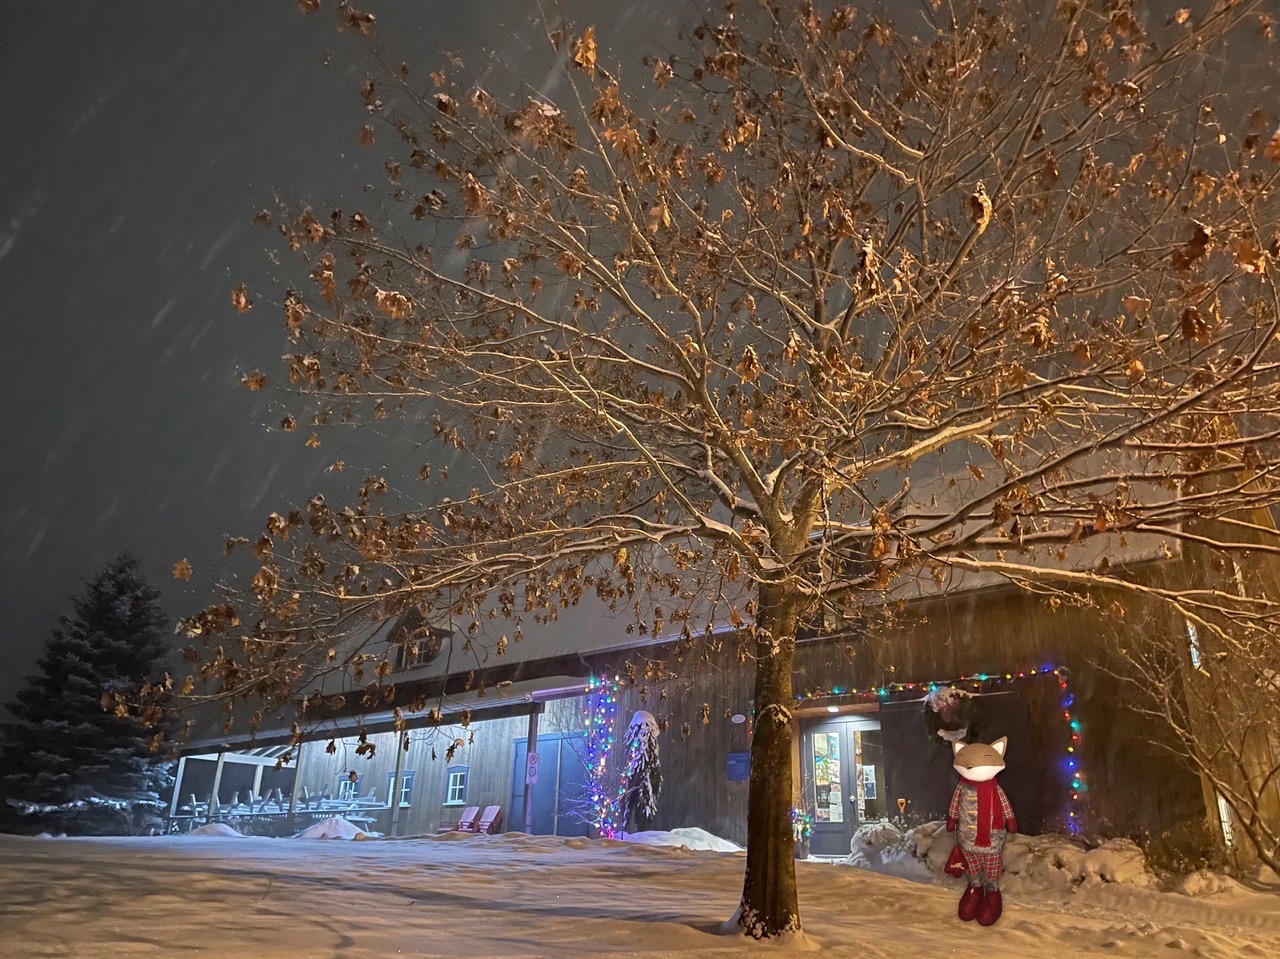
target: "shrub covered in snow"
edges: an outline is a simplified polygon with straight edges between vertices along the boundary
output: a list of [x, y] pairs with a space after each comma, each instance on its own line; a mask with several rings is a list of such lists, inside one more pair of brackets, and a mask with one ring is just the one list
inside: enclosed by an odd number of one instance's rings
[[1177, 880], [1172, 887], [1173, 891], [1189, 897], [1200, 897], [1237, 894], [1244, 891], [1244, 887], [1233, 878], [1209, 870], [1201, 869], [1190, 873]]
[[659, 755], [659, 724], [651, 713], [642, 710], [635, 713], [626, 732], [628, 761], [624, 777], [624, 791], [621, 803], [620, 820], [624, 828], [634, 825], [640, 831], [648, 830], [657, 813], [657, 802], [661, 789], [662, 779]]
[[[1156, 884], [1141, 849], [1128, 839], [1113, 839], [1091, 849], [1076, 841], [1060, 836], [1031, 836], [1013, 835], [1005, 848], [1005, 874], [1002, 886], [1008, 890], [1053, 888], [1084, 884], [1115, 883], [1148, 888]], [[855, 834], [850, 855], [844, 863], [890, 874], [917, 878], [942, 877], [944, 866], [954, 844], [954, 835], [946, 832], [944, 822], [932, 822], [904, 831], [888, 821], [865, 824]]]

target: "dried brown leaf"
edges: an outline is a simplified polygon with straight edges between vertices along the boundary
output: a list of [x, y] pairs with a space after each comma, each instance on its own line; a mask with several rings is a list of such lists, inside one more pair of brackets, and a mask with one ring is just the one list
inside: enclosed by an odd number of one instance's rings
[[571, 46], [572, 61], [577, 68], [584, 71], [590, 71], [595, 67], [597, 55], [597, 45], [593, 26], [589, 26], [584, 31], [581, 37], [575, 39]]
[[1263, 151], [1266, 158], [1275, 162], [1280, 162], [1280, 129], [1277, 129]]
[[992, 213], [992, 205], [984, 184], [979, 182], [975, 191], [966, 198], [966, 211], [970, 220], [974, 225], [978, 233], [982, 233], [989, 225]]
[[1260, 275], [1264, 274], [1266, 267], [1266, 253], [1249, 237], [1237, 237], [1232, 241], [1231, 246], [1236, 265], [1245, 272]]
[[1196, 306], [1190, 305], [1184, 311], [1181, 318], [1181, 333], [1184, 340], [1197, 342], [1203, 344], [1209, 342], [1210, 326]]

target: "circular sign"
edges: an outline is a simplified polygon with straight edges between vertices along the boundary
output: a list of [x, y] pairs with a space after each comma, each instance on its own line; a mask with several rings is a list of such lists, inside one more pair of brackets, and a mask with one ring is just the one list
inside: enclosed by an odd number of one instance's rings
[[731, 722], [735, 724], [743, 724], [746, 720], [746, 716], [740, 713], [736, 713], [731, 718]]

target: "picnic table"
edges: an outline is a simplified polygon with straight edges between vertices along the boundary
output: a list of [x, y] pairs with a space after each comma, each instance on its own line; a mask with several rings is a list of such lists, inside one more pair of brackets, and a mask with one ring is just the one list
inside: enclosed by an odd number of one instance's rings
[[167, 832], [184, 833], [207, 823], [224, 822], [246, 833], [278, 835], [291, 834], [295, 826], [304, 826], [330, 818], [343, 818], [357, 825], [366, 826], [377, 821], [377, 812], [385, 808], [372, 790], [364, 796], [335, 798], [327, 794], [312, 796], [304, 787], [292, 803], [278, 788], [262, 796], [248, 795], [243, 801], [238, 792], [233, 793], [230, 802], [222, 803], [214, 796], [211, 802], [200, 802], [194, 794], [167, 821]]

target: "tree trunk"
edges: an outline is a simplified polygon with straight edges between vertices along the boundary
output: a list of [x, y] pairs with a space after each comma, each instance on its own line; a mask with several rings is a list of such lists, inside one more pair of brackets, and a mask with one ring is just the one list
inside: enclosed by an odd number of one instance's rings
[[794, 703], [792, 673], [800, 596], [784, 587], [762, 587], [759, 594], [758, 633], [756, 648], [755, 727], [752, 743], [749, 788], [747, 859], [743, 893], [737, 922], [744, 932], [758, 939], [800, 930], [791, 816], [792, 792], [791, 722]]

